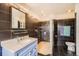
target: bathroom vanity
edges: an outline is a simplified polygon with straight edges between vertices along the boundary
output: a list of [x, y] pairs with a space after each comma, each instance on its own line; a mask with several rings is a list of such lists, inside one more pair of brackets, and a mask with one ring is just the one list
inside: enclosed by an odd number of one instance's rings
[[3, 41], [1, 42], [2, 50], [2, 56], [37, 56], [37, 38], [32, 38], [31, 37], [27, 38], [25, 40], [25, 38], [21, 40], [17, 39], [17, 38], [9, 40]]

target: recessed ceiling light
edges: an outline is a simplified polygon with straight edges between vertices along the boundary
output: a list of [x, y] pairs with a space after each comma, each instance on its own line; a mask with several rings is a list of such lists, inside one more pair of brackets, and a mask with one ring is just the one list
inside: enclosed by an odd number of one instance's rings
[[67, 9], [67, 13], [70, 13], [74, 11], [74, 10], [69, 9], [68, 11]]

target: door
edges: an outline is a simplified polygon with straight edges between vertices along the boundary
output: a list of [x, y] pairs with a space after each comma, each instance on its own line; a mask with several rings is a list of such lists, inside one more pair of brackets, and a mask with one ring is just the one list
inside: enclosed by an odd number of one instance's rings
[[75, 42], [75, 19], [67, 19], [65, 20], [55, 20], [54, 23], [54, 55], [64, 56], [68, 55], [67, 52], [68, 52], [67, 49], [68, 48], [66, 44], [64, 43], [67, 42]]

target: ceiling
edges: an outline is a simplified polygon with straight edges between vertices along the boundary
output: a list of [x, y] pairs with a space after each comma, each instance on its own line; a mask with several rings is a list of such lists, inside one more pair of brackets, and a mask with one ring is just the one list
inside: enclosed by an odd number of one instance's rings
[[70, 10], [74, 10], [75, 6], [75, 4], [71, 4], [70, 2], [70, 4], [66, 3], [30, 3], [26, 4], [29, 5], [30, 9], [29, 7], [30, 10], [36, 12], [34, 13], [40, 14], [41, 10], [42, 11], [46, 14], [53, 14], [51, 13], [55, 14], [58, 14], [67, 12], [67, 10], [72, 9]]
[[73, 3], [29, 3], [25, 4], [21, 4], [21, 6], [22, 6], [30, 11], [40, 19], [43, 19], [38, 21], [43, 21], [44, 20], [45, 21], [47, 19], [53, 19], [53, 16], [55, 15], [59, 15], [63, 14], [61, 15], [66, 14], [69, 12], [75, 12], [75, 4]]

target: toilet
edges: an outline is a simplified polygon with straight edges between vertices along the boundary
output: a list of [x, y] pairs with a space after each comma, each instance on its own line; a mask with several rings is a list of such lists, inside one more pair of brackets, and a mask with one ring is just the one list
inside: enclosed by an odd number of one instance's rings
[[65, 42], [65, 44], [66, 44], [68, 48], [67, 49], [68, 51], [75, 52], [75, 43], [71, 42]]

